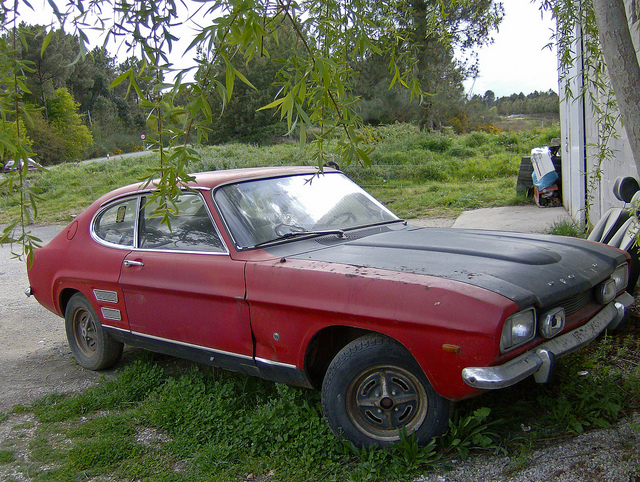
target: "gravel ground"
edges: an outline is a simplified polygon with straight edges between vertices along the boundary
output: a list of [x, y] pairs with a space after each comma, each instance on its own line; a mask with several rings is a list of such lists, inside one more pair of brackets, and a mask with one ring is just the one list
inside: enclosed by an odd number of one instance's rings
[[[103, 374], [84, 370], [76, 364], [67, 345], [63, 320], [39, 305], [35, 299], [26, 297], [24, 291], [28, 286], [25, 263], [12, 255], [11, 246], [0, 246], [0, 291], [2, 298], [0, 305], [0, 412], [7, 412], [14, 404], [27, 404], [47, 394], [59, 392], [75, 392], [83, 390], [99, 381]], [[34, 233], [46, 242], [61, 229], [57, 226], [36, 228]]]
[[636, 413], [612, 428], [591, 431], [560, 443], [550, 445], [518, 458], [480, 456], [472, 457], [465, 461], [452, 464], [449, 471], [441, 470], [433, 474], [419, 478], [414, 482], [457, 482], [478, 481], [509, 482], [554, 481], [561, 482], [584, 481], [640, 482], [640, 414]]

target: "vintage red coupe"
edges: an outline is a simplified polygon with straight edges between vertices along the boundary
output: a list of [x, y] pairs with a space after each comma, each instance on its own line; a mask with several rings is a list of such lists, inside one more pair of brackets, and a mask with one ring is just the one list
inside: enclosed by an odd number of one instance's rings
[[544, 235], [415, 227], [398, 218], [339, 171], [300, 167], [219, 171], [198, 174], [177, 199], [177, 212], [169, 227], [157, 218], [152, 186], [132, 185], [114, 191], [98, 199], [47, 245], [37, 250], [29, 270], [30, 291], [43, 306], [65, 318], [68, 341], [79, 365], [96, 371], [117, 363], [125, 343], [285, 383], [321, 389], [324, 414], [333, 432], [361, 446], [393, 444], [403, 428], [423, 443], [447, 429], [452, 403], [487, 390], [509, 386], [531, 375], [541, 384], [549, 379], [556, 357], [578, 348], [619, 323], [633, 299], [626, 291], [630, 258], [622, 251], [590, 241]]

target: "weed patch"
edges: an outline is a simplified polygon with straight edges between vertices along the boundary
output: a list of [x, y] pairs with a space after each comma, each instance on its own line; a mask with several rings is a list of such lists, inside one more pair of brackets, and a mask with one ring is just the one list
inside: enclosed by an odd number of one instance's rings
[[588, 237], [586, 231], [573, 221], [562, 220], [554, 222], [550, 227], [547, 232], [548, 234], [566, 236], [582, 238]]
[[0, 450], [0, 464], [7, 464], [12, 462], [15, 460], [15, 456], [13, 451], [7, 450]]

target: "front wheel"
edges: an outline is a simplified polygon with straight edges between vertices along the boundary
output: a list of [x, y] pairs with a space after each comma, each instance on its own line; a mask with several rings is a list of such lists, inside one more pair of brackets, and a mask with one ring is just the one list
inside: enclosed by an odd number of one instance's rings
[[340, 351], [329, 366], [322, 387], [322, 404], [325, 417], [333, 433], [349, 440], [357, 446], [389, 446], [400, 440], [400, 434], [404, 429], [408, 435], [415, 434], [418, 444], [426, 444], [433, 437], [441, 434], [447, 429], [452, 403], [437, 394], [415, 360], [405, 348], [394, 340], [380, 335], [368, 335], [352, 342]]
[[123, 344], [112, 338], [103, 328], [97, 316], [90, 303], [84, 295], [77, 293], [69, 300], [65, 312], [65, 326], [68, 342], [74, 356], [80, 366], [90, 370], [101, 370], [111, 367], [120, 359], [123, 349]]

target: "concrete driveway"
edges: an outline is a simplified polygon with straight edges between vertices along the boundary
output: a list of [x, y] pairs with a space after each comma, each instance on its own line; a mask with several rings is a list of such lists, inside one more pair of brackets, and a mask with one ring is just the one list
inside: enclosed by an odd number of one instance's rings
[[546, 233], [555, 223], [570, 223], [574, 221], [564, 207], [541, 208], [533, 205], [526, 205], [522, 206], [513, 206], [476, 209], [463, 212], [457, 219], [451, 218], [429, 218], [409, 219], [410, 224], [432, 227], [450, 227], [464, 229], [481, 229], [530, 233]]

